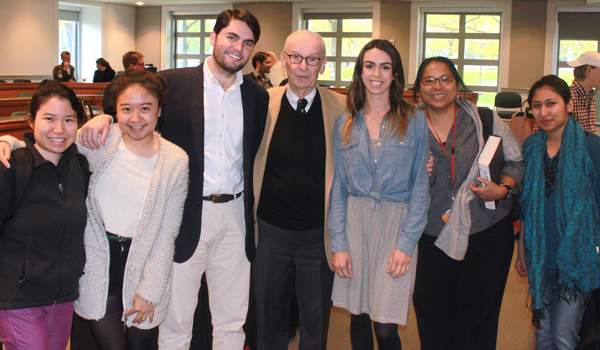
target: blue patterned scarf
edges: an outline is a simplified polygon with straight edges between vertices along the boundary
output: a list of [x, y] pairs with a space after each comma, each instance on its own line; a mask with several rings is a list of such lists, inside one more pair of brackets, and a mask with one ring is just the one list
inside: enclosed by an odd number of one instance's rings
[[[586, 138], [585, 131], [573, 118], [569, 117], [563, 133], [555, 185], [557, 238], [558, 248], [557, 255], [559, 298], [567, 301], [576, 300], [584, 293], [600, 287], [600, 255], [596, 252], [600, 244], [600, 212], [595, 199], [596, 174], [589, 154], [586, 147]], [[525, 225], [524, 243], [529, 282], [529, 293], [532, 299], [530, 307], [533, 311], [533, 323], [539, 326], [539, 320], [544, 317], [542, 301], [545, 289], [546, 235], [545, 231], [544, 208], [546, 198], [545, 191], [545, 177], [546, 133], [541, 130], [526, 139], [523, 145], [524, 153], [524, 161], [527, 166], [521, 198], [522, 215]]]

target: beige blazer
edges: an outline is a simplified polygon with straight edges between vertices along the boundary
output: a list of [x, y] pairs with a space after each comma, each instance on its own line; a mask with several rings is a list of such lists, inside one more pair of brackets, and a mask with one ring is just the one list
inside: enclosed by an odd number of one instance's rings
[[[321, 97], [325, 132], [326, 150], [325, 185], [325, 202], [324, 243], [330, 268], [333, 270], [331, 263], [331, 258], [330, 237], [327, 228], [327, 223], [329, 204], [329, 197], [333, 179], [334, 167], [334, 158], [333, 137], [334, 127], [336, 119], [344, 113], [346, 109], [345, 104], [346, 100], [345, 96], [320, 87], [316, 87]], [[256, 223], [256, 213], [259, 203], [268, 151], [274, 130], [280, 110], [281, 101], [287, 89], [287, 85], [280, 87], [272, 88], [268, 90], [270, 97], [267, 119], [264, 133], [261, 144], [255, 159], [254, 170], [254, 196], [255, 200], [254, 213], [254, 218]], [[260, 233], [255, 225], [256, 239], [257, 243]]]

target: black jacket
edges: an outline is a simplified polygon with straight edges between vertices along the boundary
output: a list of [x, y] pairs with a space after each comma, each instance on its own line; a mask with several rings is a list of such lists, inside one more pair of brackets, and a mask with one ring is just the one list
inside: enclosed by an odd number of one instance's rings
[[96, 70], [94, 74], [93, 81], [95, 83], [99, 83], [110, 82], [115, 77], [116, 73], [112, 68], [105, 68], [107, 69], [103, 71], [99, 70]]
[[[179, 263], [187, 261], [194, 254], [200, 237], [203, 199], [204, 149], [204, 97], [203, 64], [197, 67], [174, 69], [160, 72], [167, 80], [167, 98], [157, 125], [163, 137], [182, 148], [189, 155], [189, 171], [190, 183], [179, 234], [176, 240], [174, 262]], [[263, 136], [267, 113], [269, 97], [267, 91], [245, 77], [240, 87], [242, 99], [243, 115], [243, 148], [244, 206], [246, 230], [246, 254], [249, 261], [253, 261], [255, 254], [253, 207], [254, 202], [253, 175], [254, 160]]]
[[[78, 299], [78, 286], [85, 262], [84, 242], [83, 238], [87, 214], [85, 200], [87, 189], [85, 183], [85, 174], [76, 156], [78, 152], [75, 145], [71, 145], [63, 154], [57, 166], [43, 158], [35, 148], [32, 133], [26, 133], [25, 138], [28, 150], [32, 152], [35, 165], [28, 186], [10, 220], [6, 222], [0, 241], [0, 309], [16, 309], [42, 306], [71, 301]], [[0, 165], [0, 217], [4, 219], [10, 206], [14, 181], [12, 172]], [[12, 158], [11, 167], [16, 165]], [[23, 149], [14, 152], [28, 151]]]

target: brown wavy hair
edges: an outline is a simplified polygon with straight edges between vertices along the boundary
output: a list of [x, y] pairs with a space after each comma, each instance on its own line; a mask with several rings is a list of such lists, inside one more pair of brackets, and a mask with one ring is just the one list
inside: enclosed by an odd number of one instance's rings
[[396, 137], [402, 137], [406, 135], [406, 131], [408, 124], [410, 118], [414, 116], [414, 108], [412, 104], [406, 101], [403, 97], [405, 82], [403, 67], [400, 55], [396, 49], [389, 41], [380, 39], [375, 39], [365, 45], [359, 55], [356, 62], [351, 84], [349, 88], [346, 101], [349, 117], [345, 123], [342, 134], [342, 142], [347, 143], [350, 138], [352, 127], [356, 120], [359, 112], [364, 108], [366, 97], [366, 89], [362, 80], [362, 74], [364, 62], [364, 57], [367, 51], [376, 48], [383, 51], [389, 55], [392, 61], [392, 82], [390, 86], [389, 95], [390, 109], [384, 118], [384, 122], [387, 122], [390, 126], [385, 132], [383, 137], [387, 137], [390, 133]]

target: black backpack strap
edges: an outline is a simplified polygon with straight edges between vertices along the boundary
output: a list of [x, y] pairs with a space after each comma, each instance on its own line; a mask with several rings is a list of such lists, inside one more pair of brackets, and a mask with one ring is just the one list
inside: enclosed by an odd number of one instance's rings
[[13, 156], [15, 161], [14, 168], [14, 183], [10, 208], [4, 221], [9, 221], [12, 217], [29, 184], [33, 170], [35, 165], [33, 155], [29, 149], [25, 148], [21, 148], [13, 152]]
[[493, 134], [493, 112], [490, 108], [484, 107], [477, 107], [478, 111], [478, 113], [482, 122], [483, 135], [484, 139], [484, 143], [488, 141], [489, 136]]

